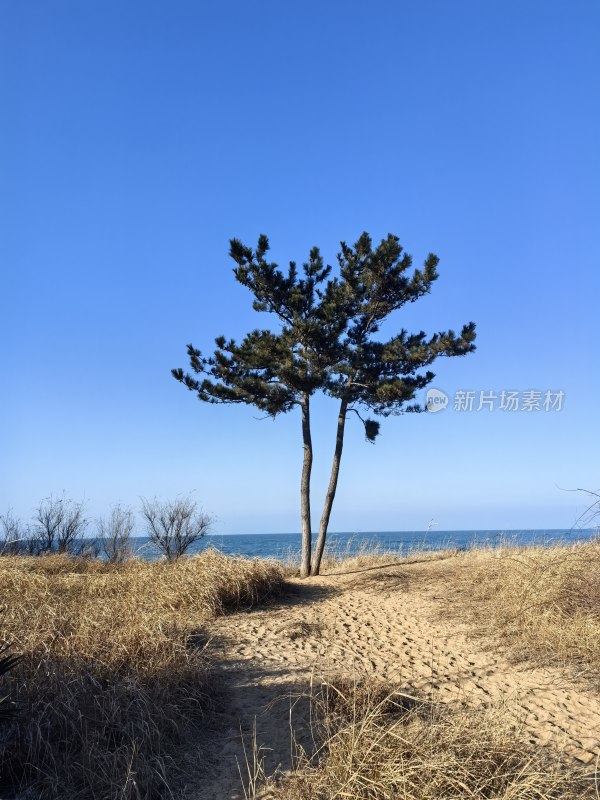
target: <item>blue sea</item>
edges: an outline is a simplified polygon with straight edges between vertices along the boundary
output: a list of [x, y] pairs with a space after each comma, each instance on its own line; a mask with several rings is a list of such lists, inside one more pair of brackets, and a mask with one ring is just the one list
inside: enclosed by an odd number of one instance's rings
[[[506, 544], [521, 545], [540, 545], [567, 544], [579, 541], [587, 541], [598, 536], [598, 529], [562, 529], [536, 530], [516, 530], [411, 531], [381, 532], [333, 532], [328, 534], [326, 552], [334, 552], [352, 556], [362, 549], [375, 547], [401, 555], [406, 555], [415, 550], [437, 550], [449, 548], [467, 549], [478, 546], [495, 547]], [[227, 554], [254, 557], [272, 558], [288, 562], [299, 561], [301, 542], [301, 533], [266, 533], [262, 534], [235, 534], [227, 535], [209, 534], [191, 549], [190, 553], [199, 552], [208, 547], [213, 547]], [[135, 553], [143, 558], [154, 559], [159, 555], [146, 537], [137, 537], [135, 541]]]

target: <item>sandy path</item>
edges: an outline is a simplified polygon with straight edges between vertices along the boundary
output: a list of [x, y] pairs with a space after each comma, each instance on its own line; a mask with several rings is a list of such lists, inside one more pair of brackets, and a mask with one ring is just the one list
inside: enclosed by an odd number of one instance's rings
[[328, 576], [304, 582], [292, 580], [289, 595], [277, 606], [222, 618], [215, 623], [214, 630], [230, 693], [226, 735], [216, 738], [212, 745], [213, 771], [195, 796], [204, 800], [244, 798], [236, 763], [245, 764], [240, 728], [245, 734], [247, 749], [254, 729], [257, 745], [264, 747], [266, 773], [288, 770], [292, 764], [290, 741], [290, 716], [298, 740], [309, 749], [308, 703], [302, 696], [312, 675], [341, 674], [367, 675], [430, 693], [437, 699], [478, 705], [502, 704], [526, 724], [534, 741], [551, 744], [585, 764], [593, 763], [600, 755], [600, 699], [569, 683], [558, 671], [514, 666], [496, 651], [486, 650], [461, 627], [443, 617], [447, 602], [444, 586], [436, 579], [432, 564], [415, 564], [366, 570], [352, 574]]

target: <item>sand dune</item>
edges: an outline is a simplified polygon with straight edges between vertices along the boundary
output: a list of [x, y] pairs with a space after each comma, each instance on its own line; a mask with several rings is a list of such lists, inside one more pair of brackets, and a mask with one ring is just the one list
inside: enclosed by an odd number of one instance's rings
[[477, 638], [451, 614], [451, 599], [434, 562], [371, 568], [344, 574], [333, 574], [308, 581], [292, 580], [285, 599], [270, 607], [221, 618], [213, 624], [213, 648], [223, 667], [229, 700], [221, 721], [223, 725], [210, 744], [210, 775], [192, 796], [209, 799], [244, 798], [238, 767], [245, 773], [245, 756], [251, 757], [253, 736], [262, 753], [267, 774], [284, 773], [294, 765], [291, 734], [310, 751], [309, 705], [305, 695], [309, 682], [331, 674], [366, 675], [428, 694], [437, 700], [480, 707], [501, 705], [528, 727], [532, 741], [557, 748], [564, 756], [589, 765], [600, 757], [600, 699], [557, 670], [512, 665], [505, 655]]

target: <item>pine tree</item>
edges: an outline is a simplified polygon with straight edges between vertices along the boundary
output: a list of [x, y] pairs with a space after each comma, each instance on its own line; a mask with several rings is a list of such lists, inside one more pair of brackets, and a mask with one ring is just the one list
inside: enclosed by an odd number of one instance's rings
[[[385, 342], [375, 338], [381, 324], [394, 311], [428, 293], [437, 277], [438, 258], [430, 253], [421, 269], [411, 270], [413, 260], [402, 249], [398, 237], [390, 234], [374, 249], [370, 236], [365, 232], [352, 247], [343, 242], [338, 257], [338, 274], [332, 277], [332, 268], [324, 263], [318, 248], [313, 248], [300, 273], [295, 262], [291, 262], [286, 274], [266, 258], [269, 248], [268, 238], [262, 234], [254, 251], [236, 239], [230, 241], [235, 278], [252, 292], [254, 310], [274, 314], [279, 320], [278, 331], [254, 329], [239, 343], [219, 336], [213, 355], [206, 357], [190, 343], [187, 348], [192, 374], [180, 368], [172, 370], [174, 377], [208, 403], [241, 403], [253, 405], [272, 418], [300, 407], [304, 454], [301, 480], [302, 576], [318, 575], [337, 486], [347, 417], [353, 411], [363, 423], [366, 440], [375, 442], [381, 423], [360, 413], [365, 409], [378, 416], [426, 410], [413, 399], [435, 376], [430, 370], [422, 371], [440, 356], [461, 356], [475, 350], [475, 323], [464, 325], [459, 335], [450, 330], [428, 336], [422, 331], [413, 335], [403, 330]], [[333, 463], [314, 554], [312, 550], [310, 483], [313, 455], [311, 432], [310, 399], [318, 390], [339, 401], [339, 407]]]

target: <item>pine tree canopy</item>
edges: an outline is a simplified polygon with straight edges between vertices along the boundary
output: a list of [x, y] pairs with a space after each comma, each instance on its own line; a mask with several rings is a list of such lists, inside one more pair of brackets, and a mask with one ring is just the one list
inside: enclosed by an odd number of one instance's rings
[[[247, 403], [274, 417], [289, 411], [319, 390], [341, 401], [346, 411], [368, 410], [377, 416], [426, 410], [414, 401], [416, 393], [431, 383], [435, 374], [428, 368], [438, 356], [461, 356], [475, 350], [475, 324], [466, 323], [458, 334], [451, 330], [432, 334], [401, 331], [385, 342], [376, 339], [381, 323], [403, 306], [428, 294], [437, 276], [438, 257], [430, 253], [421, 268], [413, 269], [411, 256], [404, 252], [397, 236], [390, 234], [374, 248], [369, 234], [363, 233], [353, 247], [341, 242], [337, 274], [323, 260], [318, 248], [314, 247], [300, 269], [291, 261], [286, 273], [267, 259], [269, 243], [265, 234], [260, 236], [255, 250], [232, 238], [229, 252], [235, 263], [234, 273], [237, 280], [252, 292], [254, 310], [274, 314], [278, 321], [277, 330], [253, 330], [239, 344], [219, 336], [214, 353], [206, 357], [192, 345], [187, 345], [191, 374], [180, 368], [172, 370], [173, 376], [204, 401], [211, 403]], [[362, 418], [367, 439], [374, 442], [379, 430], [379, 422]]]

